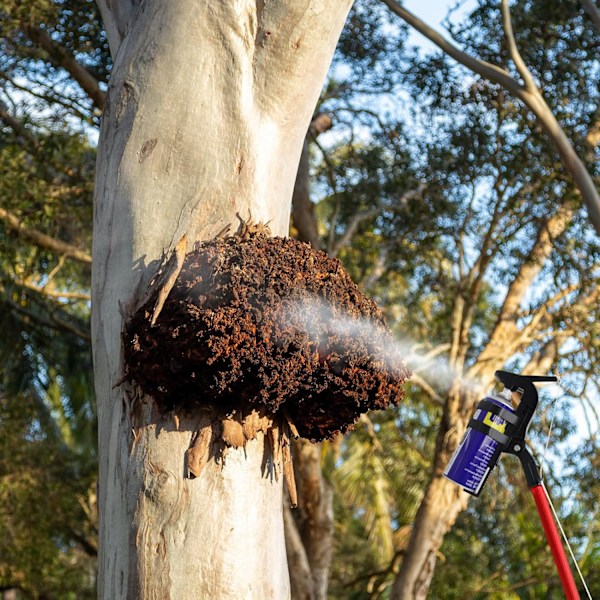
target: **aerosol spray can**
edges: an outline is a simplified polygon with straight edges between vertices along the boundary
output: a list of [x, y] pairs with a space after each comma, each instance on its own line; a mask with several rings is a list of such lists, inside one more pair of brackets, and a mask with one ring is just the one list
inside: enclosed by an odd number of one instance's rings
[[480, 401], [473, 417], [467, 427], [464, 437], [456, 449], [444, 472], [444, 476], [461, 486], [464, 490], [473, 495], [477, 496], [490, 473], [497, 462], [502, 451], [506, 448], [509, 438], [505, 433], [507, 426], [516, 423], [518, 419], [512, 406], [510, 389], [504, 388], [501, 392], [488, 396]]

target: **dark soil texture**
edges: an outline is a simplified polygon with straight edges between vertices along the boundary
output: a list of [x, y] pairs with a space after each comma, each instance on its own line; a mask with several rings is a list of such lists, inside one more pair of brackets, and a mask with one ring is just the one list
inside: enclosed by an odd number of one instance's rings
[[317, 441], [347, 430], [360, 414], [370, 409], [383, 409], [400, 401], [403, 393], [401, 385], [410, 373], [395, 353], [393, 339], [377, 306], [357, 288], [339, 262], [301, 242], [285, 238], [275, 238], [259, 233], [242, 237], [236, 236], [199, 243], [186, 256], [180, 273], [154, 325], [150, 324], [159, 290], [128, 320], [123, 337], [127, 376], [153, 397], [163, 412], [175, 409], [195, 410], [208, 404], [223, 415], [233, 411], [243, 415], [255, 408], [265, 410], [274, 416], [281, 412], [294, 424], [301, 436]]

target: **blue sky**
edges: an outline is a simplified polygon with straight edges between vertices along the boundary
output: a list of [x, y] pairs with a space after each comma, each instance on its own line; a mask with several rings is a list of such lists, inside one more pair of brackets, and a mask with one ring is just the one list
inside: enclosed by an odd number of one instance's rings
[[[405, 0], [403, 4], [408, 10], [412, 12], [422, 20], [445, 36], [446, 32], [442, 24], [450, 9], [457, 4], [456, 0]], [[411, 43], [422, 47], [426, 49], [434, 46], [421, 35], [414, 31], [412, 31], [409, 39]], [[455, 16], [458, 18], [473, 8], [476, 4], [475, 0], [462, 0], [460, 3], [460, 9], [456, 11]]]

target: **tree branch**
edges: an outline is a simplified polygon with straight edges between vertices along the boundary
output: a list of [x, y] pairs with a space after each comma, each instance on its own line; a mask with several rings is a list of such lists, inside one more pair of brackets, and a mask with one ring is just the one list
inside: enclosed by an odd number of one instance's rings
[[27, 281], [18, 280], [16, 281], [17, 285], [28, 289], [48, 298], [64, 300], [76, 300], [91, 301], [91, 296], [89, 293], [65, 292], [56, 291], [47, 289], [46, 286], [41, 287]]
[[547, 300], [530, 313], [531, 319], [521, 330], [519, 335], [522, 337], [530, 338], [534, 335], [535, 331], [538, 331], [550, 317], [552, 308], [556, 306], [559, 302], [569, 294], [577, 289], [579, 287], [578, 283], [567, 287], [556, 294]]
[[106, 32], [113, 61], [115, 60], [119, 49], [124, 39], [137, 10], [142, 0], [96, 0]]
[[39, 148], [40, 142], [29, 130], [24, 127], [23, 123], [9, 112], [8, 107], [0, 98], [0, 119], [13, 130], [18, 139], [20, 136], [35, 151]]
[[554, 239], [562, 234], [574, 216], [574, 208], [569, 205], [564, 205], [551, 217], [541, 223], [536, 239], [527, 256], [521, 264], [517, 275], [509, 286], [498, 318], [487, 343], [470, 369], [468, 374], [468, 378], [486, 378], [492, 374], [495, 365], [504, 363], [516, 350], [522, 341], [518, 336], [517, 320], [519, 315], [518, 309], [524, 297], [552, 250]]
[[525, 89], [534, 94], [538, 89], [536, 84], [530, 71], [522, 58], [517, 46], [513, 31], [508, 0], [502, 0], [501, 6], [503, 27], [507, 44], [508, 53], [517, 70], [523, 79]]
[[333, 122], [331, 116], [328, 114], [319, 112], [315, 115], [310, 124], [308, 132], [309, 136], [314, 139], [319, 135], [332, 128]]
[[500, 85], [518, 98], [529, 108], [554, 144], [566, 169], [570, 173], [586, 204], [590, 220], [598, 233], [600, 233], [600, 197], [588, 170], [577, 154], [574, 148], [536, 86], [531, 89], [524, 87], [505, 70], [492, 64], [469, 55], [458, 48], [394, 0], [382, 0], [391, 10], [459, 63], [491, 82]]
[[332, 120], [330, 116], [320, 112], [312, 120], [304, 142], [299, 164], [292, 197], [292, 210], [293, 222], [298, 232], [298, 238], [302, 241], [309, 243], [314, 249], [320, 249], [320, 243], [317, 220], [315, 214], [314, 204], [310, 198], [310, 187], [309, 138], [315, 139], [318, 135], [332, 127]]
[[20, 84], [4, 72], [1, 72], [1, 78], [10, 83], [13, 88], [27, 93], [36, 98], [41, 99], [48, 103], [53, 103], [63, 107], [77, 115], [81, 120], [91, 124], [95, 123], [89, 113], [89, 108], [83, 105], [75, 99], [67, 99], [57, 94], [51, 89], [39, 82], [34, 83], [45, 89], [45, 93]]
[[502, 86], [516, 95], [520, 96], [522, 93], [521, 85], [505, 70], [491, 63], [476, 58], [464, 52], [443, 37], [436, 31], [394, 0], [381, 0], [393, 12], [446, 53], [457, 61], [476, 73], [489, 80]]
[[380, 244], [379, 251], [377, 257], [370, 271], [360, 283], [363, 290], [369, 290], [381, 277], [385, 271], [387, 259], [390, 251], [390, 244]]
[[65, 48], [53, 40], [46, 31], [38, 27], [28, 24], [22, 28], [31, 41], [37, 44], [45, 50], [51, 62], [56, 65], [65, 69], [88, 95], [99, 110], [102, 111], [104, 107], [106, 94], [100, 88], [98, 82], [88, 70], [76, 61], [73, 55], [68, 52]]
[[69, 533], [77, 543], [79, 543], [82, 548], [87, 555], [94, 558], [98, 556], [98, 549], [94, 541], [89, 540], [85, 535], [80, 533], [76, 531], [72, 528], [69, 528]]
[[555, 363], [558, 356], [558, 352], [563, 339], [559, 339], [564, 336], [556, 336], [546, 342], [539, 351], [535, 352], [530, 358], [522, 370], [522, 374], [526, 375], [541, 374], [549, 372]]
[[428, 382], [419, 375], [413, 371], [410, 378], [410, 383], [414, 384], [420, 388], [434, 401], [439, 405], [442, 406], [445, 404], [445, 399], [439, 394], [435, 390]]
[[[5, 297], [2, 301], [15, 311], [27, 319], [35, 322], [44, 327], [56, 330], [61, 330], [75, 335], [87, 341], [91, 341], [91, 336], [89, 332], [77, 326], [67, 322], [59, 318], [52, 314], [49, 315], [49, 319], [43, 317], [12, 301]], [[4, 289], [0, 288], [0, 292], [4, 293]]]
[[408, 361], [412, 356], [418, 357], [421, 365], [425, 364], [429, 361], [443, 353], [449, 351], [452, 345], [448, 343], [443, 343], [436, 346], [424, 354], [420, 355], [416, 354], [416, 350], [418, 350], [421, 345], [414, 345], [411, 349], [410, 353], [407, 358]]
[[[333, 242], [330, 234], [330, 242], [328, 246], [328, 252], [332, 257], [336, 257], [339, 252], [346, 244], [350, 242], [356, 231], [362, 222], [378, 215], [383, 209], [381, 205], [377, 207], [355, 214], [352, 218], [341, 237], [337, 241]], [[416, 188], [403, 192], [396, 200], [398, 206], [403, 206], [410, 200], [422, 193], [426, 186], [424, 182], [420, 182]], [[395, 210], [392, 206], [391, 210]]]
[[475, 185], [471, 185], [471, 197], [468, 205], [466, 214], [456, 234], [456, 244], [458, 255], [457, 263], [458, 269], [458, 279], [459, 281], [463, 279], [465, 275], [465, 268], [467, 267], [465, 255], [465, 247], [464, 240], [468, 225], [474, 214], [473, 205], [475, 198], [476, 189]]
[[333, 489], [331, 483], [324, 477], [321, 467], [321, 445], [313, 444], [301, 439], [294, 442], [295, 471], [299, 497], [298, 509], [294, 513], [293, 517], [302, 541], [309, 567], [312, 585], [313, 598], [327, 598], [328, 577], [332, 559], [333, 513]]
[[593, 0], [580, 0], [585, 10], [588, 14], [592, 21], [595, 27], [600, 34], [600, 11]]
[[380, 213], [381, 208], [377, 207], [354, 215], [343, 233], [333, 244], [329, 249], [329, 255], [334, 258], [338, 255], [339, 251], [352, 239], [361, 223], [375, 216]]
[[0, 220], [4, 221], [10, 230], [14, 231], [21, 238], [58, 255], [63, 255], [90, 266], [92, 260], [91, 255], [79, 249], [72, 245], [47, 235], [36, 229], [30, 228], [24, 225], [17, 216], [0, 207]]
[[462, 371], [469, 348], [469, 336], [479, 293], [487, 269], [492, 259], [491, 245], [500, 220], [503, 215], [504, 191], [500, 189], [497, 178], [494, 184], [497, 194], [494, 210], [483, 239], [478, 257], [464, 280], [460, 281], [455, 298], [455, 305], [453, 313], [453, 336], [452, 365], [458, 371]]

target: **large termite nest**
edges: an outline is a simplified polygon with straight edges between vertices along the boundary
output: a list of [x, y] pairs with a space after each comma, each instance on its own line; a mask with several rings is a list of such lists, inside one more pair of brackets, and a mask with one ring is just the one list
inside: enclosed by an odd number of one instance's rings
[[317, 442], [347, 430], [361, 413], [397, 403], [402, 397], [401, 383], [410, 375], [395, 350], [393, 339], [377, 306], [358, 289], [338, 261], [295, 240], [267, 236], [260, 230], [196, 244], [176, 269], [177, 275], [165, 300], [164, 285], [155, 285], [147, 301], [128, 320], [124, 334], [126, 377], [139, 385], [143, 391], [153, 397], [161, 411], [182, 410], [192, 413], [206, 406], [243, 424], [246, 415], [267, 415], [270, 420], [288, 423], [292, 433]]

